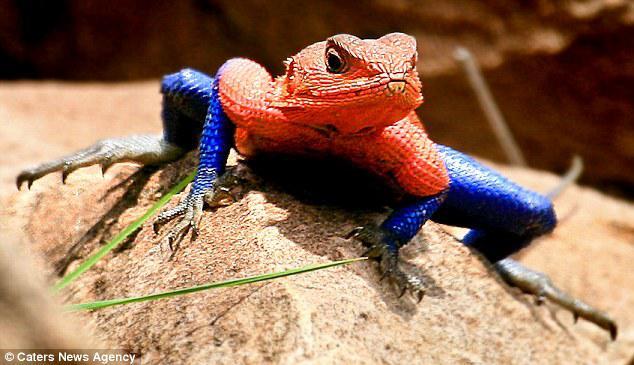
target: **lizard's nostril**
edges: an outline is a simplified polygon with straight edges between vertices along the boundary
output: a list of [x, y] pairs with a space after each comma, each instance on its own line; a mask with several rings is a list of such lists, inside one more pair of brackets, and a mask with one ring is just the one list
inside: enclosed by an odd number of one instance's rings
[[392, 81], [387, 84], [388, 89], [392, 94], [399, 93], [404, 93], [405, 91], [405, 86], [406, 82], [404, 81]]

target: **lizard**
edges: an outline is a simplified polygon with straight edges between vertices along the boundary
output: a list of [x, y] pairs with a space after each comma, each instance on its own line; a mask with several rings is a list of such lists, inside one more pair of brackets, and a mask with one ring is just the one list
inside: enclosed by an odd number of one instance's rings
[[422, 85], [417, 69], [418, 53], [415, 38], [403, 33], [391, 33], [376, 39], [363, 39], [347, 34], [339, 34], [305, 48], [284, 62], [285, 72], [275, 78], [257, 62], [244, 58], [234, 58], [225, 62], [213, 77], [189, 68], [164, 76], [161, 83], [163, 133], [159, 135], [139, 135], [102, 140], [81, 151], [22, 171], [17, 178], [18, 188], [54, 171], [61, 171], [63, 183], [70, 172], [84, 166], [100, 164], [104, 173], [113, 163], [130, 161], [145, 165], [159, 165], [173, 161], [198, 147], [198, 167], [189, 192], [176, 206], [159, 213], [153, 224], [156, 233], [164, 223], [179, 219], [163, 238], [170, 244], [180, 240], [191, 230], [197, 234], [205, 203], [210, 204], [226, 178], [227, 158], [232, 147], [246, 160], [263, 154], [274, 154], [336, 159], [362, 168], [404, 194], [393, 206], [393, 210], [381, 225], [371, 224], [355, 228], [347, 237], [359, 240], [368, 248], [364, 255], [378, 260], [380, 269], [396, 283], [402, 296], [407, 290], [421, 299], [424, 293], [423, 279], [399, 267], [399, 250], [417, 234], [428, 220], [470, 229], [461, 241], [482, 255], [509, 285], [535, 296], [541, 301], [547, 298], [573, 313], [575, 321], [581, 317], [608, 331], [613, 341], [617, 335], [617, 324], [607, 314], [571, 296], [555, 286], [547, 275], [524, 266], [508, 256], [527, 246], [536, 238], [552, 232], [557, 223], [552, 201], [546, 196], [522, 187], [467, 155], [431, 140], [415, 111], [423, 102]]

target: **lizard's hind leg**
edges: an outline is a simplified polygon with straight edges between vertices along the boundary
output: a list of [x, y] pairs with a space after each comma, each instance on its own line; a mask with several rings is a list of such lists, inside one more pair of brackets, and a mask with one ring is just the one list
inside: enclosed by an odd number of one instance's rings
[[186, 152], [195, 148], [201, 131], [206, 112], [208, 108], [213, 78], [200, 72], [189, 69], [184, 69], [179, 72], [165, 76], [162, 82], [161, 91], [163, 95], [163, 107], [161, 116], [163, 121], [163, 135], [140, 135], [102, 140], [87, 148], [69, 155], [22, 171], [16, 179], [18, 190], [25, 181], [29, 189], [34, 180], [56, 171], [61, 171], [63, 183], [69, 174], [79, 168], [96, 164], [100, 164], [103, 172], [113, 164], [119, 162], [134, 162], [146, 165], [157, 165], [172, 161], [180, 157]]
[[547, 197], [519, 186], [469, 157], [444, 146], [437, 146], [442, 154], [451, 178], [451, 185], [444, 204], [436, 211], [432, 219], [440, 223], [471, 228], [469, 232], [463, 239], [463, 243], [479, 251], [493, 266], [503, 279], [509, 284], [535, 296], [540, 300], [546, 298], [572, 312], [575, 318], [581, 317], [610, 332], [612, 338], [616, 338], [617, 328], [615, 322], [604, 313], [579, 300], [574, 298], [555, 286], [545, 274], [530, 269], [507, 257], [528, 245], [536, 238], [553, 230], [557, 221], [551, 202]]
[[62, 181], [64, 184], [68, 175], [79, 168], [99, 163], [104, 173], [113, 163], [129, 161], [149, 165], [158, 164], [174, 160], [183, 154], [183, 149], [166, 141], [159, 135], [138, 135], [126, 137], [102, 140], [87, 148], [70, 155], [24, 170], [18, 176], [16, 180], [18, 190], [26, 180], [29, 189], [34, 181], [52, 172], [62, 171]]

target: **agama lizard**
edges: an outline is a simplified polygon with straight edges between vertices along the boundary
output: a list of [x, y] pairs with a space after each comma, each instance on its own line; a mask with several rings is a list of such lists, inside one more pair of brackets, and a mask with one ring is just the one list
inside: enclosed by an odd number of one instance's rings
[[84, 150], [22, 172], [17, 178], [18, 188], [27, 180], [29, 188], [33, 181], [51, 172], [61, 170], [64, 181], [69, 173], [83, 166], [101, 164], [103, 171], [116, 162], [127, 161], [155, 165], [175, 160], [188, 151], [200, 147], [198, 169], [189, 194], [174, 208], [162, 212], [155, 221], [155, 227], [180, 216], [180, 220], [164, 238], [170, 242], [181, 239], [192, 228], [196, 233], [205, 202], [210, 202], [221, 184], [229, 152], [232, 147], [247, 159], [263, 153], [271, 153], [341, 159], [366, 170], [402, 192], [406, 197], [394, 204], [394, 210], [380, 226], [369, 225], [355, 229], [351, 234], [369, 248], [365, 254], [379, 260], [381, 269], [397, 283], [402, 293], [409, 290], [421, 299], [424, 289], [422, 279], [400, 268], [398, 264], [399, 249], [414, 237], [427, 220], [471, 229], [462, 242], [481, 253], [508, 283], [542, 299], [546, 297], [570, 311], [577, 317], [582, 317], [609, 331], [613, 340], [617, 333], [616, 323], [605, 314], [557, 289], [546, 275], [529, 269], [507, 257], [530, 243], [534, 238], [552, 231], [557, 222], [551, 201], [547, 197], [521, 187], [462, 153], [431, 141], [414, 110], [423, 103], [422, 86], [416, 68], [418, 55], [415, 38], [405, 34], [392, 33], [375, 40], [363, 40], [351, 35], [339, 34], [305, 48], [285, 62], [285, 74], [274, 78], [259, 63], [243, 58], [232, 59], [223, 64], [214, 78], [189, 68], [166, 76], [162, 80], [163, 107], [163, 135], [145, 135], [103, 140]]

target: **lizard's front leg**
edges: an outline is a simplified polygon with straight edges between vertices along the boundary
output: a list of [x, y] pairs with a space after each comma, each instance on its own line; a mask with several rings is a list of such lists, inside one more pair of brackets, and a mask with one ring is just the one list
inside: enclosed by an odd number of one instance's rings
[[421, 298], [424, 291], [424, 283], [419, 277], [401, 270], [398, 265], [398, 256], [400, 248], [411, 240], [426, 222], [442, 204], [449, 181], [446, 170], [433, 142], [429, 140], [415, 114], [412, 113], [405, 118], [377, 133], [355, 139], [351, 139], [349, 143], [343, 146], [344, 154], [353, 158], [353, 162], [360, 166], [365, 166], [376, 173], [385, 177], [406, 193], [408, 197], [379, 227], [371, 226], [357, 228], [349, 235], [360, 239], [369, 249], [366, 254], [379, 260], [384, 274], [392, 277], [399, 287], [402, 294], [406, 289]]
[[173, 242], [178, 241], [192, 228], [197, 234], [199, 222], [202, 216], [204, 201], [211, 202], [219, 185], [219, 178], [223, 175], [230, 150], [233, 145], [233, 136], [235, 128], [223, 110], [218, 90], [219, 78], [222, 71], [222, 67], [213, 82], [210, 97], [208, 110], [203, 127], [199, 148], [199, 162], [195, 178], [188, 195], [175, 207], [161, 213], [154, 222], [154, 230], [158, 231], [159, 226], [177, 217], [182, 216], [181, 220], [165, 235], [164, 240], [171, 249]]
[[417, 199], [412, 203], [406, 204], [397, 209], [378, 227], [370, 225], [356, 228], [349, 234], [347, 238], [356, 238], [369, 248], [363, 255], [378, 259], [381, 267], [383, 277], [388, 276], [393, 279], [399, 288], [401, 297], [408, 290], [417, 297], [420, 302], [425, 291], [425, 283], [421, 277], [401, 269], [398, 264], [399, 250], [413, 238], [424, 224], [440, 206], [445, 197], [442, 193], [435, 196]]
[[[235, 58], [224, 63], [218, 71], [208, 93], [204, 93], [208, 107], [203, 114], [204, 123], [199, 145], [199, 164], [195, 179], [187, 197], [175, 207], [160, 214], [154, 224], [155, 232], [159, 226], [177, 217], [183, 217], [165, 236], [163, 240], [172, 249], [172, 243], [180, 241], [191, 227], [197, 233], [204, 203], [214, 205], [214, 201], [226, 183], [231, 183], [231, 176], [224, 172], [230, 149], [235, 145], [235, 131], [237, 126], [245, 130], [262, 132], [271, 128], [271, 119], [261, 117], [271, 110], [266, 104], [266, 96], [270, 93], [273, 80], [270, 74], [260, 65], [247, 59]], [[200, 112], [200, 108], [190, 108], [186, 111], [193, 117]], [[175, 88], [187, 93], [188, 87], [179, 87], [175, 82]], [[192, 98], [200, 93], [192, 91]]]

